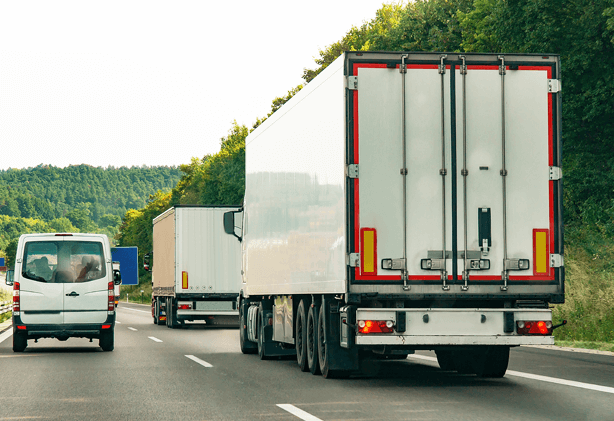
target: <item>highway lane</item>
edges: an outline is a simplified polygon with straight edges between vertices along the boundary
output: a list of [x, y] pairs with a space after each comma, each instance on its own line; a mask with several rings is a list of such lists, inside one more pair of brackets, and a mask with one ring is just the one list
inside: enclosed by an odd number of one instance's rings
[[[0, 343], [0, 419], [38, 419], [77, 420], [86, 419], [266, 420], [442, 420], [614, 420], [614, 357], [530, 348], [512, 349], [510, 371], [549, 377], [550, 382], [508, 374], [504, 379], [488, 380], [441, 371], [433, 360], [434, 352], [422, 352], [403, 361], [372, 362], [360, 373], [347, 380], [330, 380], [300, 372], [294, 360], [260, 361], [257, 356], [240, 354], [237, 330], [190, 324], [187, 328], [174, 330], [154, 325], [147, 306], [121, 304], [119, 308], [115, 351], [107, 353], [86, 339], [41, 340], [36, 345], [31, 342], [23, 354], [12, 353], [10, 337]], [[606, 387], [605, 391], [586, 389], [577, 385]], [[560, 379], [577, 382], [571, 386], [552, 382]]]

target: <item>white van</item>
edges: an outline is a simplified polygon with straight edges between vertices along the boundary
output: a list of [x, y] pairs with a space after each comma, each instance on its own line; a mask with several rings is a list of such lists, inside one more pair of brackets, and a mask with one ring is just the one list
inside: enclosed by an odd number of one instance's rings
[[27, 339], [56, 338], [62, 341], [72, 337], [98, 338], [100, 347], [106, 352], [114, 349], [115, 301], [114, 285], [121, 282], [119, 271], [113, 271], [110, 246], [107, 236], [102, 234], [60, 233], [45, 233], [43, 234], [24, 234], [19, 239], [16, 256], [14, 273], [7, 273], [7, 284], [13, 284], [13, 351], [21, 352], [27, 347]]

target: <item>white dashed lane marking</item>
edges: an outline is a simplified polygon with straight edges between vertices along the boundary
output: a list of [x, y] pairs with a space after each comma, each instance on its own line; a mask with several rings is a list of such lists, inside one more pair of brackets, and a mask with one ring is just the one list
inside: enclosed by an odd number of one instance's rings
[[286, 411], [305, 421], [322, 421], [322, 420], [312, 415], [307, 412], [300, 409], [290, 404], [277, 404], [277, 406]]
[[163, 341], [155, 337], [149, 336], [148, 338], [154, 341], [155, 342], [163, 342]]
[[213, 367], [211, 364], [192, 355], [184, 355], [188, 358], [203, 366], [208, 368]]

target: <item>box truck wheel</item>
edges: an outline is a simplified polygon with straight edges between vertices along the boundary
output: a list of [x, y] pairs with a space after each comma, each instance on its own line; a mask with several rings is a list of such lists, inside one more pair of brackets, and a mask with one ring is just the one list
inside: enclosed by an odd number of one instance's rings
[[257, 352], [257, 344], [247, 339], [247, 328], [246, 311], [246, 307], [250, 304], [243, 300], [242, 300], [239, 306], [240, 316], [239, 315], [240, 321], [239, 331], [240, 339], [240, 349], [243, 354], [253, 354]]
[[295, 332], [296, 340], [296, 347], [297, 361], [301, 371], [305, 372], [309, 371], [309, 367], [307, 359], [307, 340], [306, 336], [307, 328], [307, 313], [305, 309], [307, 305], [304, 299], [300, 301], [297, 311], [296, 320], [296, 328]]
[[101, 333], [99, 340], [99, 345], [102, 349], [104, 351], [113, 351], [114, 349], [114, 330], [112, 329]]
[[487, 346], [485, 352], [477, 353], [474, 362], [474, 370], [478, 377], [491, 378], [500, 378], [504, 376], [508, 367], [510, 346]]
[[24, 335], [17, 332], [16, 331], [13, 335], [13, 351], [16, 352], [23, 352], [27, 346], [27, 337]]
[[306, 343], [308, 368], [311, 373], [315, 375], [320, 373], [317, 345], [317, 322], [319, 310], [318, 302], [313, 302], [309, 307], [307, 318]]
[[436, 355], [438, 363], [441, 369], [445, 371], [455, 371], [455, 365], [452, 351], [436, 351]]
[[326, 312], [326, 307], [323, 303], [320, 307], [317, 325], [317, 335], [318, 355], [319, 363], [322, 375], [326, 378], [347, 378], [350, 374], [350, 370], [330, 369], [332, 355], [331, 354], [332, 343], [335, 339], [331, 337], [327, 331], [325, 310]]

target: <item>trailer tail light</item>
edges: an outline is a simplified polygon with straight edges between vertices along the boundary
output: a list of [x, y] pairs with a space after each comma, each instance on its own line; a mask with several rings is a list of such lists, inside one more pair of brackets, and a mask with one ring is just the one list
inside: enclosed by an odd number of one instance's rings
[[188, 289], [188, 274], [186, 271], [182, 271], [182, 289]]
[[20, 283], [18, 282], [14, 282], [13, 287], [13, 315], [17, 315], [18, 317], [20, 310]]
[[517, 321], [517, 333], [520, 335], [551, 335], [553, 326], [551, 321]]
[[373, 228], [363, 228], [360, 230], [361, 240], [361, 251], [360, 255], [361, 261], [361, 268], [362, 274], [370, 274], [375, 275], [377, 271], [377, 239], [376, 230]]
[[369, 320], [361, 320], [357, 322], [359, 328], [358, 332], [363, 334], [376, 333], [394, 333], [394, 323], [390, 320], [385, 321]]
[[114, 285], [113, 281], [109, 281], [111, 282], [108, 282], [108, 312], [110, 312], [114, 311], [115, 307]]
[[549, 260], [548, 237], [548, 229], [533, 229], [533, 266], [535, 275], [544, 274], [548, 273]]
[[188, 310], [192, 309], [192, 304], [179, 304], [178, 306], [178, 310]]
[[102, 329], [110, 329], [111, 327], [111, 325], [109, 324], [105, 324], [107, 325], [102, 325]]

